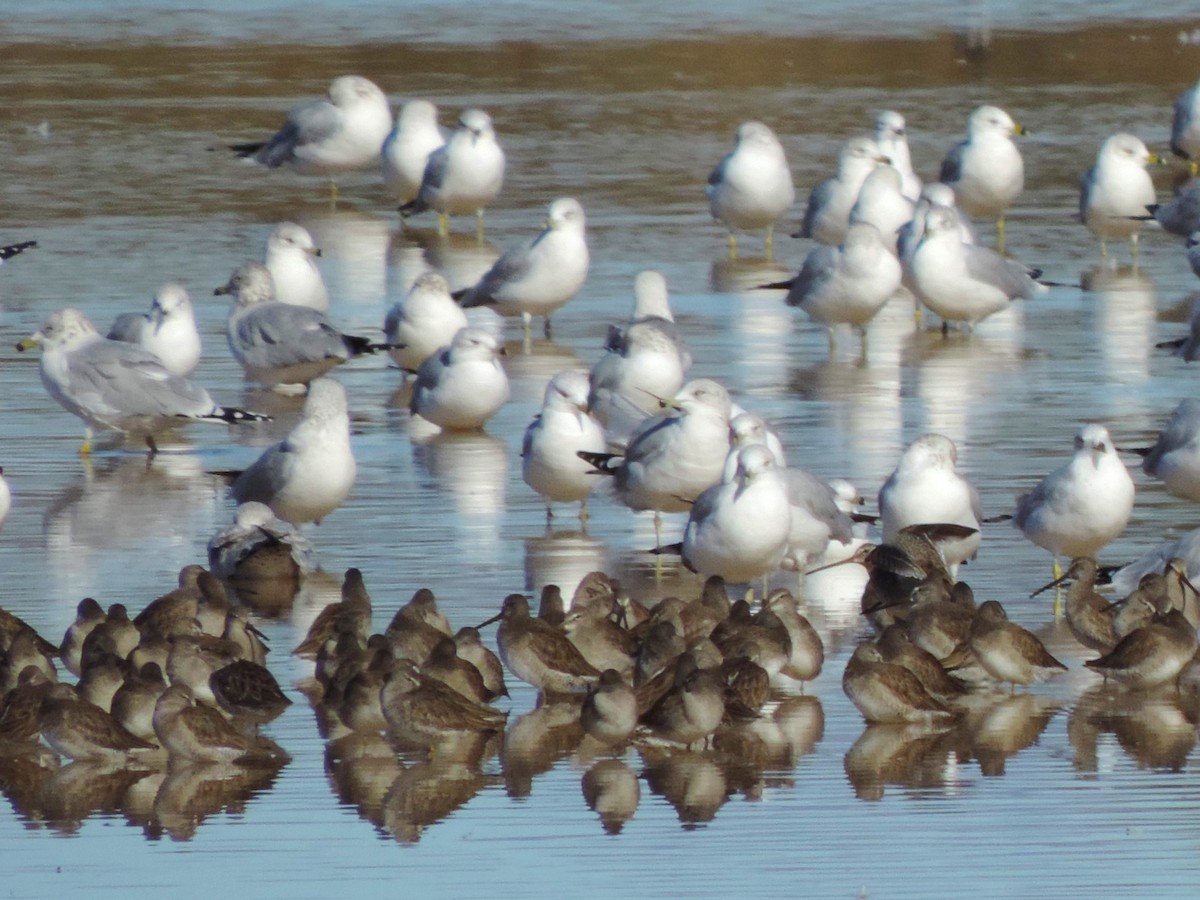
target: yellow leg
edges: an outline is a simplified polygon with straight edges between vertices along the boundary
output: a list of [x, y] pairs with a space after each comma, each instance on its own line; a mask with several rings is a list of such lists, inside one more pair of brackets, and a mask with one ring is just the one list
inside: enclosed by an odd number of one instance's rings
[[477, 223], [477, 238], [480, 243], [483, 242], [485, 233], [484, 222], [484, 211], [482, 207], [476, 211]]
[[93, 432], [90, 427], [85, 429], [85, 439], [79, 449], [79, 454], [83, 457], [89, 457], [92, 451], [93, 445]]
[[737, 259], [737, 240], [736, 235], [731, 231], [728, 238], [729, 255], [730, 259]]
[[336, 180], [330, 179], [330, 201], [331, 209], [336, 208], [338, 197], [338, 188]]
[[438, 220], [437, 231], [440, 236], [446, 236], [448, 233], [448, 226], [449, 222], [447, 214], [442, 213], [438, 213]]
[[1002, 214], [997, 221], [997, 252], [1003, 254], [1005, 251], [1005, 218]]
[[773, 261], [773, 224], [768, 226], [767, 225], [765, 239], [765, 256], [768, 261]]

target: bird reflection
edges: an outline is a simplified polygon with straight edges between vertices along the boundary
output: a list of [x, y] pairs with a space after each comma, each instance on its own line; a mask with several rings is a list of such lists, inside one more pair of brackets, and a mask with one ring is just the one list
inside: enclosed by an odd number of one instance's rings
[[[1081, 277], [1084, 290], [1095, 293], [1096, 324], [1095, 331], [1104, 362], [1105, 377], [1117, 385], [1138, 384], [1150, 378], [1150, 364], [1156, 332], [1157, 308], [1157, 293], [1153, 280], [1133, 267], [1110, 268], [1103, 265], [1084, 273]], [[1129, 408], [1128, 412], [1141, 412], [1141, 404]]]
[[500, 256], [500, 249], [491, 242], [478, 240], [475, 234], [438, 234], [435, 229], [418, 229], [407, 227], [392, 235], [388, 251], [389, 262], [397, 278], [391, 286], [393, 295], [406, 293], [416, 279], [423, 271], [434, 270], [441, 272], [446, 278], [452, 291], [468, 288], [476, 284]]
[[856, 796], [863, 800], [882, 800], [886, 787], [919, 788], [943, 788], [947, 786], [948, 764], [952, 758], [952, 751], [944, 739], [945, 731], [925, 725], [878, 724], [868, 726], [845, 754], [844, 770]]
[[642, 746], [639, 750], [643, 763], [643, 776], [651, 793], [661, 796], [671, 804], [684, 828], [690, 830], [713, 820], [732, 792], [725, 772], [713, 752], [700, 752], [653, 746]]
[[62, 834], [76, 834], [84, 820], [93, 815], [112, 815], [120, 812], [123, 798], [128, 787], [149, 774], [148, 768], [128, 767], [124, 761], [79, 760], [59, 768], [42, 784], [40, 814], [51, 829]]
[[453, 496], [457, 510], [476, 527], [494, 532], [486, 518], [498, 516], [504, 512], [508, 451], [507, 445], [502, 439], [481, 433], [441, 432], [413, 445], [414, 456], [433, 479], [438, 488]]
[[1005, 761], [1036, 743], [1059, 708], [1058, 704], [1045, 697], [1032, 694], [1007, 694], [998, 692], [974, 698], [978, 703], [967, 703], [968, 711], [946, 738], [957, 749], [959, 762], [977, 759], [983, 776], [997, 776], [1005, 774]]
[[360, 816], [380, 829], [384, 829], [384, 805], [392, 784], [402, 771], [402, 766], [391, 743], [380, 734], [357, 732], [328, 743], [325, 755], [325, 771], [340, 803], [357, 808]]
[[484, 773], [479, 766], [489, 742], [482, 736], [476, 735], [475, 749], [466, 756], [449, 759], [438, 756], [403, 766], [392, 782], [382, 805], [382, 829], [401, 843], [416, 843], [426, 828], [443, 820], [465, 805], [482, 790], [501, 781], [499, 776]]
[[53, 754], [32, 748], [16, 751], [6, 746], [0, 754], [0, 794], [4, 795], [22, 823], [29, 830], [40, 829], [46, 821], [47, 817], [44, 811], [44, 787], [56, 773], [59, 767], [58, 759]]
[[530, 796], [533, 778], [550, 770], [558, 759], [573, 751], [583, 741], [584, 733], [580, 720], [580, 699], [562, 697], [551, 703], [546, 703], [519, 717], [510, 726], [505, 736], [501, 756], [501, 764], [506, 790], [510, 797], [521, 798]]
[[504, 344], [504, 357], [502, 361], [512, 387], [512, 401], [519, 402], [541, 403], [548, 382], [556, 374], [566, 369], [586, 368], [578, 355], [570, 348], [547, 339], [532, 339], [519, 341], [509, 341]]
[[175, 840], [191, 840], [205, 819], [221, 812], [240, 813], [254, 796], [265, 793], [271, 789], [282, 766], [258, 765], [250, 767], [224, 763], [194, 763], [186, 766], [170, 768], [155, 797], [153, 819], [147, 827], [148, 836], [165, 833]]
[[[712, 289], [719, 293], [739, 294], [752, 292], [761, 285], [789, 278], [795, 274], [793, 270], [779, 263], [763, 258], [753, 258], [749, 257], [735, 258], [721, 256], [714, 259], [711, 267], [709, 283]], [[779, 312], [786, 317], [791, 317], [783, 306], [782, 301], [778, 301]], [[774, 294], [764, 292], [762, 296], [775, 298]]]
[[612, 835], [619, 834], [627, 821], [633, 817], [640, 801], [640, 788], [637, 776], [622, 759], [600, 759], [586, 771], [581, 780], [582, 793], [589, 809], [597, 813], [606, 833]]
[[1123, 691], [1106, 684], [1097, 685], [1084, 692], [1069, 717], [1067, 733], [1075, 752], [1074, 767], [1082, 774], [1089, 775], [1097, 772], [1097, 745], [1102, 734], [1113, 733], [1122, 750], [1141, 768], [1182, 771], [1197, 742], [1196, 724], [1200, 721], [1200, 695], [1190, 683], [1177, 691], [1172, 684], [1148, 691]]
[[571, 597], [587, 573], [599, 570], [607, 571], [607, 548], [603, 541], [592, 537], [582, 530], [554, 531], [548, 528], [543, 535], [524, 539], [525, 590], [533, 592], [546, 585], [558, 585], [564, 596]]

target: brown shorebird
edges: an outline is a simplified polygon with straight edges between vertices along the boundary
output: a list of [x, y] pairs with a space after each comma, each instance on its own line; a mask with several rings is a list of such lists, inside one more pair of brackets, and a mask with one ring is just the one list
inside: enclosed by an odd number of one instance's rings
[[1154, 572], [1143, 575], [1140, 579], [1138, 585], [1128, 596], [1111, 604], [1115, 642], [1135, 631], [1149, 624], [1158, 613], [1165, 613], [1172, 606], [1166, 577]]
[[788, 661], [782, 670], [783, 674], [802, 682], [814, 680], [820, 673], [824, 662], [824, 646], [820, 637], [807, 618], [799, 612], [795, 597], [786, 589], [776, 589], [766, 598], [765, 606], [775, 614], [787, 630], [791, 643], [791, 650]]
[[623, 673], [628, 673], [634, 665], [633, 655], [636, 646], [630, 634], [614, 622], [615, 601], [609, 600], [607, 606], [602, 602], [571, 610], [566, 616], [562, 627], [569, 640], [592, 666], [599, 670], [614, 668]]
[[580, 691], [595, 683], [600, 674], [583, 656], [563, 633], [531, 615], [527, 598], [520, 594], [510, 594], [505, 599], [500, 613], [480, 625], [501, 621], [496, 638], [501, 658], [515, 676], [546, 694], [560, 694]]
[[459, 657], [471, 662], [479, 671], [490, 694], [489, 700], [494, 700], [501, 696], [508, 696], [508, 691], [504, 681], [502, 664], [497, 655], [483, 644], [478, 629], [466, 625], [455, 634], [455, 641]]
[[58, 681], [57, 668], [53, 659], [57, 654], [52, 651], [48, 654], [42, 648], [41, 638], [33, 631], [29, 629], [16, 632], [5, 653], [0, 653], [0, 694], [5, 693], [17, 685], [21, 671], [28, 666], [36, 666], [49, 680]]
[[262, 665], [245, 659], [240, 659], [212, 672], [208, 683], [219, 707], [232, 716], [246, 716], [260, 722], [268, 721], [279, 715], [292, 701], [284, 695], [278, 682], [269, 670]]
[[1175, 557], [1168, 561], [1164, 574], [1168, 582], [1168, 593], [1173, 607], [1179, 609], [1193, 626], [1200, 629], [1200, 592], [1190, 580], [1187, 573], [1187, 563], [1183, 558]]
[[86, 668], [89, 649], [94, 643], [107, 639], [112, 641], [111, 651], [125, 659], [140, 642], [141, 635], [136, 625], [129, 619], [126, 605], [119, 603], [114, 603], [109, 606], [105, 620], [94, 627], [84, 640], [81, 650], [81, 665]]
[[322, 646], [340, 631], [348, 631], [358, 635], [365, 645], [371, 629], [372, 608], [371, 599], [365, 587], [361, 571], [355, 567], [346, 571], [339, 602], [328, 605], [318, 614], [300, 645], [293, 651], [294, 655], [314, 659]]
[[537, 617], [555, 627], [561, 627], [564, 623], [566, 616], [566, 610], [561, 590], [558, 585], [547, 585], [542, 588], [539, 603]]
[[475, 732], [494, 732], [502, 729], [506, 720], [506, 713], [468, 699], [439, 681], [423, 677], [412, 660], [398, 659], [380, 694], [385, 718], [393, 734], [402, 741], [424, 747], [435, 745], [444, 739]]
[[118, 723], [110, 714], [79, 698], [69, 685], [59, 684], [52, 686], [43, 699], [39, 710], [38, 724], [43, 740], [58, 754], [74, 759], [107, 759], [128, 757], [133, 751], [155, 749], [157, 745], [134, 735]]
[[842, 678], [843, 690], [869, 723], [930, 723], [949, 719], [953, 714], [949, 709], [927, 692], [913, 673], [901, 666], [884, 662], [878, 648], [870, 643], [858, 645], [848, 662]]
[[770, 679], [765, 669], [746, 657], [734, 657], [721, 662], [720, 671], [726, 686], [726, 700], [725, 721], [757, 719], [759, 712], [768, 699], [770, 690]]
[[342, 681], [336, 690], [329, 693], [325, 699], [326, 704], [332, 706], [343, 723], [355, 732], [381, 732], [387, 730], [388, 724], [384, 716], [381, 695], [383, 685], [395, 667], [396, 661], [387, 643], [374, 649], [368, 662], [352, 671], [348, 669], [341, 673]]
[[67, 670], [78, 677], [82, 670], [80, 662], [83, 642], [92, 629], [105, 620], [104, 610], [94, 598], [86, 597], [79, 602], [75, 620], [65, 633], [60, 648], [60, 656]]
[[596, 685], [589, 688], [581, 709], [581, 723], [586, 733], [604, 744], [614, 744], [624, 741], [633, 731], [637, 724], [638, 715], [637, 700], [633, 689], [617, 670], [610, 668], [603, 671]]
[[153, 719], [156, 737], [174, 761], [260, 763], [281, 764], [291, 757], [277, 744], [264, 736], [244, 734], [227, 721], [221, 713], [212, 707], [196, 703], [191, 691], [183, 684], [174, 684], [161, 695], [157, 703]]
[[711, 637], [725, 658], [745, 656], [764, 668], [770, 677], [776, 675], [788, 664], [791, 654], [791, 641], [786, 628], [781, 621], [768, 610], [761, 611], [758, 616], [751, 615], [747, 601], [740, 600], [732, 605], [730, 616], [713, 630]]
[[158, 699], [168, 686], [161, 668], [157, 663], [149, 662], [137, 670], [130, 672], [122, 685], [112, 697], [111, 710], [113, 717], [130, 732], [146, 740], [154, 740], [153, 714]]
[[687, 649], [687, 644], [670, 620], [663, 620], [652, 626], [638, 648], [633, 670], [635, 684], [640, 685], [654, 678], [660, 672], [671, 667], [682, 652]]
[[40, 652], [47, 655], [56, 655], [60, 649], [43, 638], [30, 626], [22, 619], [14, 614], [0, 607], [0, 652], [7, 650], [13, 640], [19, 633], [32, 632], [36, 637], [36, 642]]
[[1114, 630], [1115, 611], [1112, 605], [1095, 591], [1098, 569], [1096, 561], [1090, 557], [1078, 557], [1073, 559], [1063, 575], [1031, 593], [1031, 598], [1068, 580], [1072, 581], [1064, 605], [1066, 621], [1071, 632], [1082, 645], [1090, 649], [1106, 652], [1114, 646], [1118, 638]]
[[1085, 661], [1085, 665], [1135, 690], [1145, 690], [1177, 680], [1196, 655], [1198, 645], [1196, 631], [1187, 620], [1182, 611], [1173, 608], [1167, 613], [1155, 617], [1154, 621], [1122, 638], [1110, 653], [1097, 659]]
[[967, 685], [948, 673], [934, 655], [914, 645], [902, 623], [895, 623], [884, 630], [876, 645], [884, 662], [904, 667], [914, 674], [928, 693], [940, 700], [947, 700], [967, 692]]
[[113, 653], [101, 653], [85, 668], [76, 688], [79, 697], [99, 707], [107, 712], [111, 712], [112, 699], [117, 690], [123, 685], [130, 668], [125, 659]]
[[434, 594], [426, 587], [416, 591], [408, 603], [400, 607], [386, 629], [385, 634], [397, 658], [410, 659], [420, 666], [428, 658], [434, 647], [442, 638], [453, 636], [448, 621], [438, 608]]
[[167, 637], [175, 633], [180, 624], [196, 617], [200, 595], [198, 584], [200, 574], [205, 568], [192, 564], [180, 569], [176, 588], [150, 602], [132, 621], [144, 637], [154, 636]]
[[725, 684], [718, 671], [697, 669], [686, 676], [662, 697], [640, 720], [656, 735], [665, 739], [688, 746], [700, 741], [706, 741], [720, 725], [725, 713]]
[[1009, 621], [1003, 607], [996, 601], [985, 601], [977, 611], [966, 642], [960, 645], [942, 664], [949, 671], [968, 666], [974, 660], [996, 681], [1026, 685], [1044, 680], [1058, 671], [1066, 671], [1067, 667], [1049, 653], [1039, 639], [1029, 631]]
[[28, 666], [19, 673], [16, 686], [5, 695], [0, 703], [0, 744], [5, 746], [37, 741], [39, 735], [38, 718], [42, 701], [56, 682], [49, 680], [37, 666]]
[[440, 681], [465, 697], [479, 703], [486, 703], [493, 699], [492, 694], [485, 685], [482, 675], [474, 665], [458, 656], [457, 645], [452, 637], [442, 637], [434, 647], [428, 658], [420, 668], [421, 674], [425, 677]]

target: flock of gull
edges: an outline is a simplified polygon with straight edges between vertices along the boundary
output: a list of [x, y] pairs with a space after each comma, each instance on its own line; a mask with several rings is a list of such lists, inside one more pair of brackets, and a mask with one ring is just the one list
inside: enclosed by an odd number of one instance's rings
[[[626, 744], [742, 747], [739, 729], [772, 715], [772, 685], [809, 682], [822, 672], [826, 648], [802, 611], [805, 574], [844, 565], [864, 571], [861, 612], [878, 634], [855, 648], [842, 677], [843, 690], [869, 723], [948, 731], [990, 697], [1055, 676], [1067, 668], [993, 599], [978, 604], [958, 573], [979, 551], [984, 520], [975, 487], [956, 470], [957, 447], [943, 434], [923, 434], [905, 449], [869, 516], [855, 486], [790, 467], [777, 434], [714, 379], [688, 377], [694, 361], [659, 272], [639, 273], [629, 318], [612, 326], [594, 367], [554, 374], [522, 444], [522, 478], [547, 504], [577, 504], [581, 520], [600, 485], [630, 510], [654, 513], [658, 556], [677, 554], [698, 577], [695, 597], [670, 597], [649, 608], [603, 573], [590, 574], [568, 600], [548, 586], [535, 613], [526, 595], [510, 594], [493, 620], [453, 631], [429, 590], [420, 590], [381, 633], [373, 631], [372, 604], [358, 569], [346, 571], [341, 601], [324, 608], [294, 653], [315, 663], [314, 678], [304, 686], [335, 759], [370, 755], [369, 741], [423, 753], [450, 811], [457, 805], [446, 780], [479, 790], [479, 756], [493, 739], [521, 745], [497, 700], [506, 697], [505, 674], [533, 686], [558, 719], [551, 745], [589, 746], [600, 757]], [[357, 357], [385, 352], [411, 382], [410, 413], [445, 431], [482, 429], [510, 397], [502, 353], [504, 317], [541, 318], [549, 336], [551, 315], [580, 292], [590, 268], [584, 208], [575, 198], [550, 202], [543, 230], [503, 254], [476, 283], [455, 290], [438, 271], [422, 274], [382, 323], [382, 340], [343, 333], [333, 323], [312, 237], [299, 224], [279, 223], [260, 261], [245, 262], [213, 293], [230, 296], [227, 345], [250, 383], [305, 397], [298, 422], [244, 471], [223, 473], [238, 504], [235, 522], [210, 540], [208, 567], [188, 566], [174, 589], [136, 614], [86, 598], [59, 645], [0, 609], [0, 753], [105, 761], [124, 771], [143, 765], [281, 767], [289, 754], [258, 730], [291, 702], [268, 669], [261, 635], [238, 600], [271, 583], [295, 589], [316, 564], [307, 524], [334, 514], [352, 494], [356, 473], [346, 389], [328, 373]], [[846, 141], [835, 174], [812, 189], [797, 235], [817, 243], [793, 279], [769, 285], [831, 334], [850, 327], [863, 335], [886, 302], [907, 294], [948, 328], [968, 327], [1043, 289], [1040, 272], [1004, 255], [1004, 214], [1024, 188], [1019, 124], [997, 106], [982, 106], [969, 115], [965, 139], [946, 154], [937, 181], [924, 185], [913, 169], [901, 114], [879, 113], [873, 136]], [[1072, 455], [1002, 516], [1054, 558], [1056, 592], [1071, 634], [1098, 657], [1085, 664], [1122, 691], [1176, 690], [1198, 651], [1200, 539], [1194, 532], [1115, 572], [1097, 565], [1097, 554], [1124, 531], [1134, 506], [1134, 484], [1106, 427], [1092, 422], [1078, 429]], [[335, 78], [326, 99], [298, 107], [271, 139], [233, 148], [259, 164], [335, 179], [339, 173], [376, 167], [402, 219], [433, 212], [443, 233], [453, 216], [474, 215], [482, 236], [484, 210], [501, 192], [506, 160], [487, 112], [469, 108], [446, 139], [432, 103], [414, 99], [394, 118], [385, 93], [361, 76]], [[161, 287], [148, 313], [122, 314], [104, 334], [78, 309], [56, 310], [18, 349], [41, 348], [40, 374], [48, 394], [86, 424], [82, 453], [90, 453], [95, 428], [136, 435], [156, 454], [156, 437], [190, 420], [253, 429], [266, 415], [221, 405], [192, 380], [202, 349], [188, 292], [174, 282]], [[1147, 166], [1159, 160], [1138, 137], [1123, 132], [1106, 139], [1080, 185], [1080, 219], [1102, 243], [1128, 239], [1136, 261], [1139, 233], [1149, 223], [1186, 238], [1190, 264], [1200, 276], [1200, 184], [1187, 184], [1167, 203], [1158, 203]], [[741, 124], [733, 150], [711, 171], [706, 200], [737, 254], [738, 233], [763, 231], [769, 256], [775, 227], [794, 207], [796, 194], [781, 142], [766, 124]], [[1200, 501], [1200, 404], [1185, 399], [1152, 447], [1140, 448], [1144, 469], [1179, 497]], [[1199, 83], [1177, 103], [1171, 149], [1195, 171], [1200, 155]], [[661, 513], [688, 514], [679, 542], [663, 541]], [[1175, 350], [1188, 361], [1200, 352], [1199, 315]], [[977, 219], [996, 220], [997, 250], [978, 243]], [[795, 571], [799, 592], [769, 588], [770, 577]], [[0, 249], [1, 262], [37, 246], [26, 240]], [[496, 622], [496, 657], [480, 634]], [[8, 509], [8, 488], [0, 477], [0, 522]], [[1121, 595], [1114, 602], [1096, 590], [1105, 580]]]

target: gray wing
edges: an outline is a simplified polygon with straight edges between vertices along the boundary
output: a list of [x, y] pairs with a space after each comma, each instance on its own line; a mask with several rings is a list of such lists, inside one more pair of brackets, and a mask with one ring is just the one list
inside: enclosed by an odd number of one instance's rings
[[1195, 438], [1200, 427], [1200, 402], [1185, 400], [1167, 422], [1159, 435], [1157, 442], [1144, 459], [1143, 470], [1152, 475], [1163, 455], [1185, 446]]
[[1196, 87], [1179, 95], [1174, 105], [1174, 112], [1170, 145], [1172, 151], [1176, 156], [1186, 159], [1190, 157], [1181, 142], [1191, 122], [1192, 108]]
[[284, 125], [257, 154], [256, 159], [272, 169], [288, 162], [294, 157], [296, 148], [307, 144], [321, 142], [336, 133], [342, 126], [342, 113], [328, 101], [321, 100], [299, 106], [290, 111]]
[[462, 305], [466, 308], [494, 303], [499, 299], [504, 299], [508, 289], [526, 277], [531, 269], [531, 251], [545, 233], [544, 231], [531, 241], [516, 247], [510, 248], [463, 298]]
[[114, 420], [136, 416], [163, 417], [208, 415], [214, 411], [215, 405], [208, 393], [185, 379], [169, 372], [155, 356], [131, 344], [105, 340], [92, 343], [68, 355], [68, 380], [64, 391], [68, 399], [102, 418]]
[[449, 142], [429, 155], [422, 177], [422, 182], [419, 193], [419, 199], [427, 202], [427, 192], [432, 192], [440, 190], [443, 184], [448, 166], [449, 152]]
[[1186, 237], [1200, 228], [1200, 181], [1192, 181], [1169, 202], [1158, 206], [1153, 212], [1155, 218], [1164, 229], [1174, 234]]
[[246, 363], [256, 368], [273, 368], [333, 358], [345, 359], [349, 357], [344, 338], [320, 312], [310, 308], [275, 302], [261, 305], [237, 321], [231, 339]]
[[952, 185], [958, 181], [961, 176], [962, 157], [967, 143], [965, 139], [950, 150], [942, 162], [939, 174], [939, 181], [944, 184]]
[[813, 230], [815, 226], [817, 217], [828, 203], [830, 198], [833, 194], [836, 186], [836, 178], [831, 177], [817, 184], [810, 193], [802, 224], [797, 234], [801, 237], [813, 237]]
[[832, 537], [842, 542], [848, 542], [852, 537], [853, 522], [850, 517], [837, 506], [835, 496], [828, 483], [803, 470], [785, 469], [789, 503], [793, 506], [804, 508], [816, 518], [829, 526]]
[[435, 387], [439, 381], [443, 372], [449, 366], [449, 348], [445, 348], [441, 352], [429, 357], [418, 366], [409, 406], [410, 412], [416, 413], [419, 399], [423, 393]]
[[523, 438], [522, 447], [520, 456], [525, 459], [530, 453], [535, 431], [541, 421], [541, 415], [537, 414], [525, 431]]
[[139, 344], [143, 330], [149, 322], [149, 318], [146, 314], [136, 313], [125, 313], [120, 315], [115, 319], [106, 336], [110, 340], [120, 341], [126, 343]]
[[266, 449], [253, 464], [237, 477], [231, 487], [231, 493], [238, 504], [250, 501], [256, 501], [269, 505], [287, 482], [288, 475], [293, 465], [294, 451], [286, 440]]
[[974, 280], [984, 282], [1005, 292], [1010, 298], [1020, 296], [1028, 299], [1033, 293], [1034, 282], [1023, 265], [1007, 259], [989, 248], [963, 244], [962, 249], [964, 254], [967, 274]]
[[801, 269], [791, 284], [786, 300], [787, 305], [796, 306], [801, 304], [803, 300], [827, 282], [836, 269], [840, 252], [837, 247], [822, 246], [815, 249], [807, 256]]

